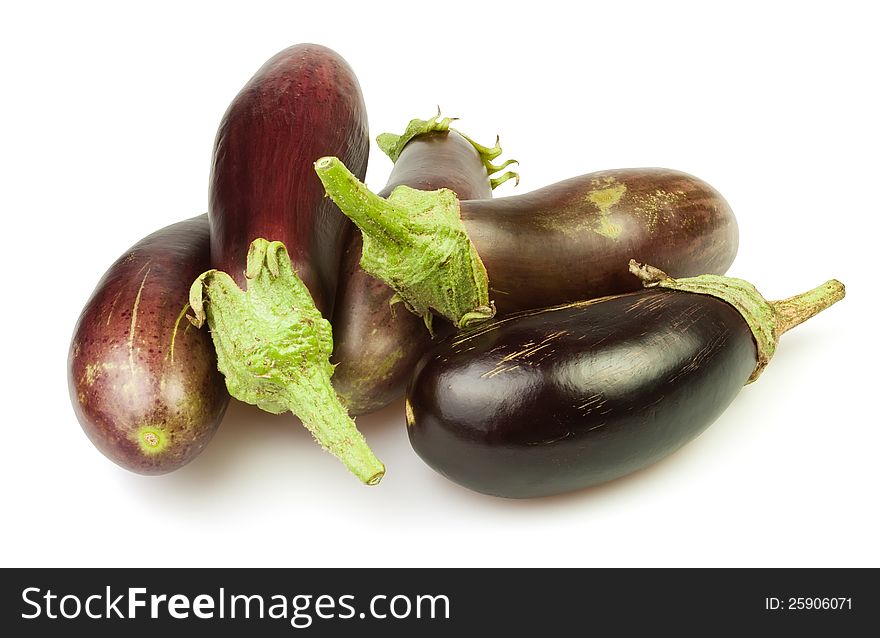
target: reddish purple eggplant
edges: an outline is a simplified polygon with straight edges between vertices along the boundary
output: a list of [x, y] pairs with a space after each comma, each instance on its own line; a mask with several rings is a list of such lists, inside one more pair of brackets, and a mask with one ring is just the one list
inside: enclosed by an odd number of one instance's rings
[[[337, 364], [331, 381], [351, 414], [364, 414], [381, 408], [403, 395], [406, 383], [415, 364], [433, 342], [421, 319], [401, 308], [392, 306], [395, 291], [360, 268], [362, 236], [354, 232], [343, 262], [333, 319], [334, 345], [333, 362]], [[453, 118], [436, 118], [411, 121], [403, 135], [379, 135], [379, 145], [395, 163], [385, 189], [378, 194], [385, 198], [399, 185], [428, 190], [448, 188], [464, 199], [491, 199], [493, 187], [517, 175], [509, 171], [497, 177], [491, 177], [511, 164], [512, 160], [496, 165], [491, 162], [502, 152], [498, 144], [491, 148], [479, 145], [449, 126]]]
[[365, 235], [362, 268], [392, 286], [409, 309], [428, 320], [432, 313], [443, 316], [461, 328], [494, 316], [493, 304], [500, 314], [635, 290], [636, 284], [625, 274], [629, 258], [655, 263], [676, 277], [725, 272], [734, 259], [738, 245], [738, 228], [732, 212], [723, 197], [705, 182], [681, 172], [655, 168], [609, 170], [577, 177], [526, 194], [491, 200], [459, 200], [449, 190], [421, 191], [399, 186], [386, 200], [373, 194], [335, 158], [321, 158], [315, 167], [329, 194]]
[[369, 148], [367, 116], [359, 84], [350, 66], [336, 53], [320, 45], [302, 44], [285, 49], [266, 62], [233, 100], [222, 120], [216, 138], [210, 182], [209, 213], [212, 237], [212, 259], [214, 268], [228, 272], [240, 286], [245, 284], [243, 269], [251, 242], [259, 237], [284, 243], [297, 271], [324, 316], [331, 316], [341, 258], [353, 226], [324, 195], [323, 187], [311, 169], [314, 160], [329, 153], [339, 155], [361, 179], [365, 175]]
[[218, 365], [231, 396], [273, 413], [294, 412], [322, 446], [340, 459], [364, 483], [377, 484], [385, 469], [364, 441], [330, 384], [332, 333], [327, 318], [332, 316], [342, 254], [354, 228], [325, 195], [311, 168], [315, 159], [332, 148], [350, 158], [356, 172], [364, 176], [368, 155], [367, 120], [361, 90], [351, 69], [342, 58], [328, 48], [307, 44], [288, 48], [269, 60], [238, 94], [224, 116], [217, 134], [211, 178], [209, 219], [211, 223], [213, 268], [197, 276], [190, 289], [191, 321], [199, 328], [207, 321], [218, 356]]
[[74, 410], [84, 431], [103, 454], [126, 469], [143, 474], [161, 474], [177, 469], [195, 457], [213, 437], [229, 400], [208, 333], [194, 329], [185, 318], [191, 281], [209, 265], [209, 228], [206, 214], [158, 230], [129, 249], [106, 271], [78, 319], [71, 345], [68, 363], [69, 387]]
[[603, 483], [636, 471], [662, 459], [696, 437], [722, 413], [746, 383], [756, 379], [773, 354], [780, 334], [844, 297], [843, 285], [834, 280], [802, 295], [778, 302], [766, 302], [749, 283], [728, 277], [706, 276], [675, 280], [658, 270], [634, 265], [633, 270], [649, 288], [631, 293], [520, 313], [459, 333], [436, 347], [419, 362], [408, 390], [406, 409], [409, 438], [414, 449], [433, 469], [465, 487], [491, 495], [515, 498], [554, 495]]

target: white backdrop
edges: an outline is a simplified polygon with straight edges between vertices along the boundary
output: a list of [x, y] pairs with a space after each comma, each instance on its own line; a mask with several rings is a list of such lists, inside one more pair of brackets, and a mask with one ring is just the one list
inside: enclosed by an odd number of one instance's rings
[[[723, 10], [698, 2], [517, 3], [251, 3], [153, 3], [139, 10], [111, 3], [21, 3], [0, 19], [2, 190], [7, 285], [2, 315], [4, 409], [0, 565], [454, 566], [459, 565], [878, 565], [878, 449], [875, 261], [880, 211], [877, 17], [867, 3], [736, 3]], [[742, 243], [731, 274], [751, 280], [770, 298], [786, 297], [836, 276], [848, 286], [848, 299], [784, 337], [779, 353], [758, 383], [744, 389], [730, 409], [698, 440], [654, 467], [603, 487], [562, 497], [520, 502], [483, 497], [446, 481], [424, 465], [408, 446], [401, 403], [358, 422], [388, 472], [380, 487], [365, 488], [315, 445], [293, 416], [274, 417], [235, 403], [210, 447], [188, 467], [165, 477], [139, 477], [114, 466], [92, 447], [73, 416], [66, 385], [66, 355], [75, 319], [103, 271], [130, 245], [155, 229], [206, 210], [208, 169], [215, 129], [230, 100], [263, 62], [280, 49], [301, 41], [319, 42], [340, 51], [357, 72], [369, 108], [371, 136], [433, 113], [438, 103], [475, 139], [489, 141], [499, 132], [508, 156], [521, 160], [522, 185], [499, 187], [500, 197], [594, 170], [631, 166], [666, 166], [699, 175], [724, 193], [739, 218]], [[373, 145], [367, 181], [376, 190], [384, 184], [391, 164]]]

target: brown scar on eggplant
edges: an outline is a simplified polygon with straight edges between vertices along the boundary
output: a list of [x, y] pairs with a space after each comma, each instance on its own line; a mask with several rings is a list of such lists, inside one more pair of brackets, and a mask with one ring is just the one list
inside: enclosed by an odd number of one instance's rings
[[598, 234], [611, 239], [617, 239], [622, 231], [621, 226], [613, 223], [610, 219], [613, 207], [619, 203], [628, 190], [625, 183], [616, 183], [615, 178], [611, 177], [606, 180], [606, 186], [589, 191], [586, 198], [598, 209], [598, 218], [591, 229]]

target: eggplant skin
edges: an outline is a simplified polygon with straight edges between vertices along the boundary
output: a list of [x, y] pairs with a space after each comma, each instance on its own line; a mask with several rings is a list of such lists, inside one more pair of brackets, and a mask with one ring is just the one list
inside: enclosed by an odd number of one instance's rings
[[300, 278], [304, 281], [322, 315], [330, 320], [337, 286], [341, 258], [354, 227], [327, 196], [312, 164], [324, 155], [338, 156], [361, 181], [365, 175], [369, 151], [367, 114], [360, 86], [350, 66], [334, 51], [316, 44], [299, 44], [281, 51], [265, 63], [235, 97], [221, 120], [215, 141], [209, 193], [213, 267], [228, 273], [243, 288], [247, 250], [254, 239], [261, 238], [284, 243]]
[[68, 383], [74, 410], [83, 430], [102, 453], [121, 466], [139, 474], [163, 474], [179, 468], [195, 457], [208, 443], [218, 427], [229, 400], [222, 375], [218, 372], [214, 348], [208, 331], [194, 329], [185, 316], [190, 285], [196, 277], [210, 267], [210, 241], [207, 214], [165, 227], [140, 241], [120, 257], [103, 276], [79, 317], [71, 344], [68, 361]]
[[[337, 363], [332, 382], [351, 415], [374, 412], [403, 396], [411, 372], [422, 355], [436, 343], [421, 318], [406, 310], [402, 304], [391, 305], [394, 289], [361, 270], [362, 233], [356, 232], [352, 236], [343, 260], [339, 287], [333, 319], [334, 347], [332, 362]], [[388, 197], [396, 186], [404, 185], [425, 190], [448, 188], [464, 199], [492, 198], [492, 190], [486, 169], [473, 145], [455, 131], [426, 133], [413, 139], [403, 149], [380, 196]], [[433, 324], [438, 335], [451, 331], [451, 326], [440, 319]]]
[[639, 281], [628, 273], [629, 259], [654, 265], [675, 278], [727, 272], [738, 251], [738, 228], [735, 216], [725, 199], [709, 184], [689, 174], [662, 168], [628, 168], [597, 172], [565, 180], [525, 194], [491, 200], [461, 201], [461, 215], [468, 233], [488, 272], [490, 291], [500, 317], [515, 312], [639, 290]]
[[638, 292], [517, 314], [445, 340], [421, 359], [409, 386], [406, 407], [409, 439], [415, 450], [431, 467], [453, 481], [478, 492], [512, 498], [548, 496], [594, 486], [637, 471], [669, 455], [700, 434], [727, 408], [756, 366], [756, 346], [746, 322], [732, 306], [714, 297], [662, 289], [647, 289]]

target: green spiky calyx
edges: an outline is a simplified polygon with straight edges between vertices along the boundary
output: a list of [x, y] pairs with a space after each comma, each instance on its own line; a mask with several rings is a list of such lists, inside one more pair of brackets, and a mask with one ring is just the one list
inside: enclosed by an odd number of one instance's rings
[[283, 243], [257, 239], [251, 244], [247, 258], [247, 291], [242, 291], [228, 274], [213, 269], [197, 277], [190, 290], [191, 322], [200, 328], [207, 320], [218, 357], [218, 368], [224, 374], [228, 390], [233, 397], [272, 413], [293, 412], [312, 433], [321, 445], [339, 459], [365, 484], [377, 484], [384, 474], [384, 466], [374, 455], [335, 394], [330, 381], [334, 369], [329, 360], [333, 347], [332, 328], [317, 309], [307, 288], [296, 274]]
[[513, 171], [507, 171], [497, 177], [493, 177], [512, 164], [518, 164], [517, 160], [509, 159], [498, 165], [492, 163], [503, 153], [500, 143], [500, 137], [496, 137], [496, 141], [494, 147], [488, 147], [480, 144], [459, 130], [450, 128], [450, 124], [459, 118], [442, 117], [439, 108], [437, 115], [426, 120], [418, 119], [411, 120], [402, 134], [382, 133], [377, 138], [377, 142], [380, 148], [392, 161], [396, 163], [405, 146], [413, 139], [419, 136], [434, 132], [455, 131], [471, 144], [479, 155], [482, 162], [486, 169], [492, 189], [511, 179], [515, 179], [515, 184], [519, 184], [519, 174]]
[[337, 158], [327, 157], [315, 162], [315, 169], [328, 194], [344, 213], [359, 227], [363, 234], [363, 247], [360, 265], [366, 272], [386, 283], [396, 291], [396, 300], [403, 301], [408, 309], [423, 318], [430, 329], [432, 311], [448, 319], [460, 329], [495, 316], [495, 309], [488, 297], [488, 277], [484, 266], [461, 221], [458, 199], [451, 190], [422, 191], [403, 186], [396, 188], [386, 201], [370, 191]]
[[733, 306], [742, 316], [753, 334], [757, 348], [757, 364], [747, 383], [755, 381], [761, 374], [774, 354], [780, 337], [784, 333], [834, 304], [845, 296], [845, 287], [837, 280], [830, 280], [811, 290], [784, 300], [768, 302], [750, 282], [735, 278], [717, 275], [703, 275], [695, 277], [675, 279], [655, 267], [630, 260], [629, 265], [630, 272], [637, 276], [645, 287], [660, 287], [716, 297]]

